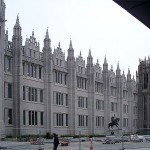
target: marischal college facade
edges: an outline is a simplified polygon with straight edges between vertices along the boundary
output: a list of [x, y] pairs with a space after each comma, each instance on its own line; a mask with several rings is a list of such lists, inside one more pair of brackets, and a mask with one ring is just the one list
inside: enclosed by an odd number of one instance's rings
[[0, 133], [5, 135], [24, 134], [36, 134], [40, 131], [41, 135], [47, 132], [60, 134], [78, 134], [80, 130], [82, 134], [106, 134], [108, 130], [108, 123], [110, 122], [113, 115], [120, 118], [119, 126], [125, 133], [136, 132], [137, 128], [137, 90], [135, 78], [131, 78], [130, 70], [128, 70], [127, 78], [121, 71], [118, 63], [116, 71], [113, 71], [114, 68], [108, 69], [108, 64], [106, 58], [104, 60], [103, 67], [101, 68], [98, 62], [94, 65], [90, 49], [87, 59], [87, 65], [81, 54], [76, 59], [74, 56], [74, 51], [72, 41], [68, 45], [68, 52], [66, 61], [65, 59], [65, 54], [63, 53], [59, 43], [57, 48], [53, 50], [51, 48], [51, 42], [47, 29], [42, 52], [40, 51], [39, 44], [34, 36], [34, 31], [30, 37], [26, 39], [24, 46], [22, 43], [21, 28], [18, 15], [13, 30], [13, 34], [12, 41], [8, 41], [8, 30], [5, 31], [5, 5], [3, 0], [0, 0]]

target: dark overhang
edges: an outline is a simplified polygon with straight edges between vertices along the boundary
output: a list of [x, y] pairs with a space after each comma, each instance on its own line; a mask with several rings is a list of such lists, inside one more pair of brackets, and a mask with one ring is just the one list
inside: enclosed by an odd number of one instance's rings
[[115, 2], [127, 11], [141, 22], [149, 28], [150, 28], [150, 0], [112, 0]]

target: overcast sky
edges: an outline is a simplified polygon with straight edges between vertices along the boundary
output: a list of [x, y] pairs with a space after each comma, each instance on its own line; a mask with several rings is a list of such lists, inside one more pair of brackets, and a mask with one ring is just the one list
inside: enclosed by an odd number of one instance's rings
[[48, 26], [49, 34], [51, 39], [51, 43], [52, 49], [58, 46], [60, 40], [62, 50], [65, 51], [66, 57], [70, 39], [71, 38], [73, 46], [75, 53], [75, 57], [79, 56], [80, 50], [86, 62], [90, 48], [92, 53], [94, 64], [98, 59], [101, 66], [103, 66], [104, 58], [106, 54], [106, 58], [110, 69], [112, 64], [115, 71], [116, 69], [118, 61], [122, 73], [124, 69], [126, 75], [129, 67], [133, 76], [138, 68], [139, 58], [144, 59], [145, 55], [147, 58], [150, 54], [150, 30], [144, 25], [115, 3], [111, 0], [5, 0], [6, 8], [6, 28], [8, 28], [9, 34], [9, 40], [12, 40], [13, 27], [16, 21], [17, 15], [19, 13], [20, 24], [22, 28], [23, 44], [24, 45], [26, 37], [30, 37], [34, 28], [34, 34], [36, 38], [40, 43], [40, 49], [42, 52], [43, 44], [43, 40]]

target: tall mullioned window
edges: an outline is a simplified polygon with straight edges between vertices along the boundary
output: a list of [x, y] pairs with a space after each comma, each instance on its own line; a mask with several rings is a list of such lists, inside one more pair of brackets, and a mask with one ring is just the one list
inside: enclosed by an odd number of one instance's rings
[[123, 127], [128, 127], [128, 118], [123, 118]]
[[43, 78], [42, 77], [42, 67], [39, 67], [39, 79]]
[[11, 66], [12, 68], [12, 58], [8, 56], [5, 56], [4, 59], [4, 70], [7, 72], [11, 72], [12, 70]]
[[118, 107], [117, 103], [111, 102], [111, 111], [113, 112], [117, 112], [118, 108], [116, 107]]
[[[37, 88], [27, 87], [23, 86], [23, 100], [27, 99], [26, 98], [25, 95], [26, 97], [26, 92], [25, 92], [27, 88], [28, 95], [28, 99], [26, 100], [31, 101], [37, 102], [38, 101], [38, 93]], [[40, 97], [39, 98], [40, 98], [40, 102], [43, 102], [43, 89], [41, 89], [39, 95], [40, 93]]]
[[81, 126], [79, 127], [84, 126], [88, 126], [88, 115], [78, 115], [78, 126]]
[[8, 124], [11, 125], [12, 123], [12, 109], [8, 109]]
[[128, 113], [128, 105], [124, 104], [123, 105], [123, 113]]
[[88, 108], [88, 98], [86, 97], [78, 96], [78, 107], [81, 108]]
[[96, 116], [96, 127], [104, 127], [104, 117], [102, 116]]
[[8, 98], [12, 98], [12, 84], [8, 83]]
[[85, 89], [86, 91], [87, 87], [87, 79], [82, 77], [77, 77], [77, 87], [83, 89]]
[[53, 114], [54, 116], [54, 126], [60, 126], [60, 127], [64, 126], [68, 126], [69, 121], [68, 118], [68, 114], [62, 113], [55, 113]]
[[38, 120], [37, 113], [36, 111], [29, 111], [28, 113], [29, 125], [37, 125], [38, 124]]
[[40, 90], [40, 102], [43, 102], [43, 90], [44, 89]]
[[95, 92], [102, 93], [103, 93], [103, 84], [99, 82], [95, 82]]
[[104, 100], [102, 100], [96, 99], [96, 109], [99, 110], [104, 110]]
[[25, 86], [23, 86], [23, 100], [27, 99], [26, 98], [26, 95]]

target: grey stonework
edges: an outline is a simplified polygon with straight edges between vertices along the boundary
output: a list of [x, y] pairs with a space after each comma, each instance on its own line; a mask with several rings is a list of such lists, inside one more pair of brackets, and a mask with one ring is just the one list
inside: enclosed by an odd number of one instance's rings
[[140, 58], [139, 63], [137, 75], [138, 79], [138, 129], [142, 130], [143, 128], [145, 131], [145, 133], [147, 128], [149, 133], [150, 125], [150, 79], [149, 81], [150, 77], [150, 59], [149, 56], [147, 60], [145, 56], [144, 60], [141, 60]]
[[[107, 126], [113, 115], [120, 118], [119, 127], [123, 129], [126, 132], [135, 132], [137, 129], [136, 125], [137, 117], [136, 108], [137, 110], [137, 96], [136, 81], [131, 76], [130, 71], [128, 72], [127, 79], [123, 72], [122, 75], [118, 63], [116, 73], [114, 73], [112, 66], [109, 71], [107, 61], [105, 56], [103, 67], [102, 69], [98, 62], [94, 64], [90, 49], [87, 59], [87, 65], [81, 54], [75, 59], [73, 46], [71, 39], [69, 46], [67, 60], [65, 58], [65, 54], [63, 53], [59, 43], [57, 48], [52, 51], [48, 30], [46, 31], [46, 35], [44, 41], [44, 46], [41, 53], [38, 41], [37, 43], [33, 30], [31, 38], [26, 38], [25, 45], [22, 44], [21, 28], [18, 15], [13, 31], [13, 36], [12, 41], [8, 41], [8, 30], [5, 34], [5, 19], [0, 16], [0, 25], [1, 29], [0, 36], [0, 82], [0, 123], [4, 121], [4, 125], [0, 125], [1, 129], [8, 135], [12, 134], [16, 135], [23, 134], [37, 134], [39, 133], [44, 134], [47, 132], [60, 134], [79, 134], [79, 130], [83, 134], [107, 134], [108, 129]], [[0, 8], [5, 7], [4, 2], [3, 4]]]

